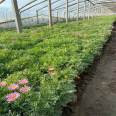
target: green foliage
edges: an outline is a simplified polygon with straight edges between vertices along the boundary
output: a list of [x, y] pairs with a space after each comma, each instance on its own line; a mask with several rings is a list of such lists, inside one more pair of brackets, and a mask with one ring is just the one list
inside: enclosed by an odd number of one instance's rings
[[[71, 101], [74, 96], [75, 86], [74, 82], [74, 78], [79, 74], [83, 72], [93, 61], [96, 55], [100, 54], [100, 51], [107, 40], [108, 39], [105, 35], [109, 35], [111, 24], [115, 17], [98, 17], [93, 19], [76, 22], [71, 22], [68, 24], [63, 23], [61, 24], [55, 25], [51, 28], [45, 27], [47, 26], [41, 27], [33, 27], [29, 29], [24, 29], [24, 33], [18, 34], [13, 31], [1, 31], [0, 34], [0, 76], [1, 80], [6, 81], [10, 84], [11, 83], [15, 83], [18, 79], [28, 78], [31, 85], [30, 85], [32, 89], [29, 95], [24, 96], [19, 100], [11, 104], [6, 103], [4, 99], [5, 95], [7, 92], [6, 90], [0, 89], [0, 116], [19, 116], [23, 115], [28, 116], [60, 116], [62, 112], [62, 107], [66, 105], [67, 103]], [[52, 72], [50, 72], [50, 68], [52, 68]]]

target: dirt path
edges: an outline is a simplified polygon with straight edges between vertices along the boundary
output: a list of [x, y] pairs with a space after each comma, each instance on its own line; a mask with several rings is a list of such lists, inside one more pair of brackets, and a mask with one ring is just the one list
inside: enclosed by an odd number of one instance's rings
[[[104, 54], [100, 60], [100, 61], [95, 68], [96, 69], [92, 71], [90, 77], [91, 75], [92, 80], [90, 81], [89, 82], [83, 94], [79, 104], [75, 109], [74, 112], [72, 116], [116, 116], [116, 32], [113, 32], [112, 37], [112, 38], [108, 44], [104, 52]], [[87, 76], [83, 77], [86, 78], [86, 77]]]

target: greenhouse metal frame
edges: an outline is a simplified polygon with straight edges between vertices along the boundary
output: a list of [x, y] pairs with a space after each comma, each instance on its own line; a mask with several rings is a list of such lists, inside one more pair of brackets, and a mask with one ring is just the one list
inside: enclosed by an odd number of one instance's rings
[[[112, 0], [96, 0], [98, 1], [92, 0], [40, 0], [35, 0], [31, 1], [19, 8], [18, 4], [18, 0], [12, 0], [12, 4], [15, 16], [15, 20], [17, 31], [18, 32], [22, 32], [22, 23], [21, 14], [28, 10], [34, 8], [32, 7], [37, 7], [42, 5], [45, 4], [45, 5], [40, 8], [36, 9], [37, 22], [39, 22], [38, 20], [39, 12], [42, 11], [47, 10], [48, 14], [49, 24], [50, 28], [53, 24], [53, 20], [52, 20], [54, 16], [53, 15], [54, 12], [58, 13], [57, 14], [56, 19], [57, 17], [57, 22], [58, 20], [60, 11], [64, 12], [64, 14], [63, 18], [65, 19], [66, 23], [68, 23], [70, 15], [74, 15], [70, 17], [72, 20], [76, 19], [76, 20], [88, 18], [96, 16], [109, 15], [115, 14], [116, 6], [116, 1]], [[4, 2], [6, 0], [1, 0], [0, 3]]]

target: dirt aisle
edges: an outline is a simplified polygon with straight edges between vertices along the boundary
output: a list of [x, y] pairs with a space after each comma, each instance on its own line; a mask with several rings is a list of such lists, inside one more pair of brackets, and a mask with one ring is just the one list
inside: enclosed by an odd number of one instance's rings
[[110, 42], [108, 44], [104, 52], [104, 54], [100, 60], [100, 61], [96, 67], [95, 66], [95, 71], [91, 72], [92, 73], [91, 76], [92, 79], [88, 84], [82, 97], [80, 101], [79, 106], [76, 107], [73, 115], [71, 116], [116, 116], [116, 32], [113, 32], [112, 38]]

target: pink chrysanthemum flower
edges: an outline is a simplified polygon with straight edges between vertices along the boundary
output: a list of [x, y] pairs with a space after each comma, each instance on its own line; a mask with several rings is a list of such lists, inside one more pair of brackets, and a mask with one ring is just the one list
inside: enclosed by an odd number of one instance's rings
[[20, 92], [23, 93], [28, 93], [30, 91], [30, 87], [29, 86], [25, 86], [25, 87], [20, 88]]
[[4, 87], [8, 85], [7, 84], [6, 82], [0, 82], [0, 87]]
[[6, 96], [6, 101], [9, 103], [16, 101], [20, 96], [20, 93], [16, 92], [9, 94]]
[[19, 88], [19, 85], [17, 84], [12, 84], [7, 88], [10, 90], [15, 90]]
[[21, 79], [23, 80], [19, 80], [19, 84], [21, 85], [28, 84], [28, 80], [26, 79]]

